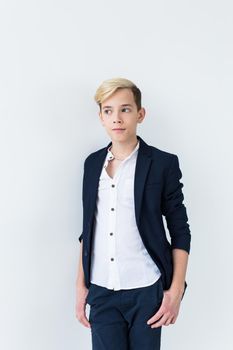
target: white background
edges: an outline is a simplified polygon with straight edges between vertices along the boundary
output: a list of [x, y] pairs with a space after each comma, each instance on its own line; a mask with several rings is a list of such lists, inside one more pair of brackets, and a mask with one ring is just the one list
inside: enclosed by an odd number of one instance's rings
[[109, 139], [98, 119], [98, 109], [93, 97], [98, 86], [103, 80], [115, 77], [125, 77], [135, 82], [142, 91], [143, 105], [146, 109], [146, 118], [138, 128], [138, 134], [149, 144], [178, 155], [183, 176], [185, 202], [188, 213], [192, 239], [187, 278], [188, 285], [176, 323], [162, 329], [162, 349], [197, 350], [227, 350], [233, 348], [232, 333], [232, 198], [232, 111], [233, 56], [232, 35], [232, 1], [183, 0], [171, 1], [72, 1], [68, 0], [2, 1], [0, 5], [0, 113], [1, 117], [0, 134], [0, 280], [0, 347], [5, 350], [54, 350], [91, 349], [90, 330], [81, 325], [75, 317], [75, 283], [79, 249], [78, 237], [82, 229], [81, 185], [83, 160], [90, 153], [108, 144]]

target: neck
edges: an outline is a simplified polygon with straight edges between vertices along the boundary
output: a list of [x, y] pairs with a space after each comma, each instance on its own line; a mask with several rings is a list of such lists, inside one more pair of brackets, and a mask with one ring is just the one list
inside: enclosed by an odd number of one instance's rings
[[139, 140], [138, 141], [136, 134], [135, 136], [128, 140], [124, 142], [121, 142], [113, 140], [112, 141], [111, 151], [116, 158], [124, 158], [128, 156], [133, 150], [136, 146]]

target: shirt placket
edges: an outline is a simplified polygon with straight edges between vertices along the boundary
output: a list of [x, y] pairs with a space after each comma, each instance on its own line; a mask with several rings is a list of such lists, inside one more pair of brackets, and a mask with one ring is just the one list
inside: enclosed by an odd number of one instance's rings
[[[108, 251], [109, 269], [108, 284], [108, 288], [115, 289], [119, 289], [121, 288], [120, 284], [120, 280], [116, 250], [117, 229], [116, 225], [117, 221], [116, 219], [117, 213], [117, 195], [118, 185], [122, 171], [123, 167], [128, 159], [133, 155], [128, 157], [120, 164], [117, 172], [113, 179], [108, 178], [110, 183], [109, 196], [109, 209], [108, 207], [109, 212], [108, 219], [109, 217], [108, 224]], [[109, 161], [114, 158], [113, 154], [109, 150], [107, 157], [104, 167], [106, 168]]]
[[117, 221], [116, 219], [117, 213], [117, 188], [119, 175], [119, 171], [117, 175], [114, 179], [110, 180], [109, 206], [108, 211], [109, 209], [109, 219], [108, 226], [109, 230], [108, 239], [108, 247], [109, 269], [109, 284], [110, 288], [117, 289], [121, 288], [120, 287], [120, 282], [119, 275], [117, 258], [116, 253], [116, 249], [117, 229], [116, 225]]

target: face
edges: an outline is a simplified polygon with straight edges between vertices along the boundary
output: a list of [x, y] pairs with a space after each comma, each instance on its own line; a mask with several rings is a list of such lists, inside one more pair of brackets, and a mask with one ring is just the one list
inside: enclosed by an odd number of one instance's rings
[[[142, 122], [145, 116], [145, 109], [141, 108], [138, 112], [137, 110], [137, 106], [134, 100], [133, 92], [129, 89], [125, 88], [118, 90], [102, 103], [102, 109], [99, 113], [100, 120], [102, 124], [105, 128], [108, 134], [112, 140], [117, 141], [125, 141], [132, 138], [135, 138], [136, 134], [137, 124]], [[122, 129], [120, 130], [113, 130], [115, 129]]]

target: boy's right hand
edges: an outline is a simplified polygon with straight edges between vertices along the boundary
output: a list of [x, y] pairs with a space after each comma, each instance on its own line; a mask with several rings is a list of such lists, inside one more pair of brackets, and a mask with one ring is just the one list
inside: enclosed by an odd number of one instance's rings
[[76, 317], [79, 321], [81, 323], [86, 327], [91, 329], [91, 325], [89, 321], [86, 316], [86, 304], [87, 304], [86, 300], [87, 294], [88, 296], [89, 289], [84, 286], [77, 286], [76, 289]]

